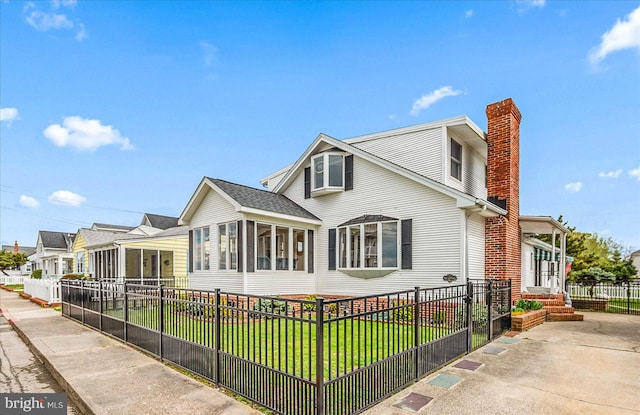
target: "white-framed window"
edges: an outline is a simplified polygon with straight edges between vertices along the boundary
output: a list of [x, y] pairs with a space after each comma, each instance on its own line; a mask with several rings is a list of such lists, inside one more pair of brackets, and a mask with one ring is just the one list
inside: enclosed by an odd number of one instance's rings
[[462, 146], [452, 138], [450, 140], [450, 151], [451, 155], [450, 160], [450, 175], [458, 180], [462, 180]]
[[307, 230], [285, 226], [263, 223], [256, 223], [255, 241], [256, 257], [256, 270], [282, 270], [301, 271], [305, 270], [308, 242], [307, 237], [308, 233]]
[[85, 273], [84, 272], [84, 260], [85, 256], [84, 255], [84, 251], [81, 251], [76, 253], [76, 268], [75, 272], [81, 274]]
[[210, 270], [210, 232], [209, 227], [203, 227], [201, 228], [197, 228], [193, 230], [193, 270]]
[[338, 228], [339, 268], [352, 269], [393, 269], [398, 268], [399, 236], [399, 221], [384, 221], [382, 222], [359, 223]]
[[345, 173], [344, 168], [345, 164], [344, 162], [345, 156], [341, 153], [326, 152], [312, 158], [311, 175], [311, 188], [312, 192], [325, 191], [336, 191], [344, 189], [344, 183]]
[[237, 270], [237, 222], [229, 222], [231, 223], [219, 224], [218, 227], [218, 270]]

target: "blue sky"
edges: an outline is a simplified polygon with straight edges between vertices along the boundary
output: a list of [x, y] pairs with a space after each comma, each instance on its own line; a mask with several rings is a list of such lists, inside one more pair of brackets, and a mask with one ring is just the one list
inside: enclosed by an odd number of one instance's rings
[[204, 175], [258, 187], [260, 179], [296, 160], [320, 132], [341, 139], [465, 114], [486, 131], [485, 105], [511, 96], [523, 114], [521, 129], [521, 214], [562, 216], [579, 230], [613, 238], [634, 249], [640, 248], [640, 2], [516, 1], [466, 2], [285, 2], [19, 1], [0, 1], [0, 218], [1, 244], [35, 245], [39, 230], [74, 232], [95, 222], [137, 226], [144, 212], [178, 216]]

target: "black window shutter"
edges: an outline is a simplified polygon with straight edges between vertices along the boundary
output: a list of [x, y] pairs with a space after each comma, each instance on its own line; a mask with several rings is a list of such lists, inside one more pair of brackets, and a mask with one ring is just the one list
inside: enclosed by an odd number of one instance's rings
[[401, 266], [402, 269], [412, 269], [412, 219], [401, 220], [401, 253], [402, 257]]
[[255, 244], [255, 226], [254, 221], [247, 220], [246, 224], [247, 226], [247, 251], [246, 255], [247, 259], [247, 272], [255, 272], [254, 246]]
[[189, 234], [188, 257], [188, 269], [189, 273], [193, 273], [193, 247], [194, 243], [193, 236], [193, 230], [189, 230], [188, 236]]
[[304, 169], [304, 195], [305, 199], [307, 199], [311, 197], [311, 169], [312, 168], [308, 167]]
[[345, 191], [354, 189], [353, 188], [353, 155], [350, 155], [345, 157]]
[[332, 229], [329, 229], [328, 252], [328, 270], [336, 270], [336, 228]]
[[314, 273], [314, 231], [312, 230], [308, 230], [308, 273]]
[[243, 254], [244, 250], [243, 237], [243, 221], [239, 220], [241, 221], [237, 221], [237, 272], [243, 272]]

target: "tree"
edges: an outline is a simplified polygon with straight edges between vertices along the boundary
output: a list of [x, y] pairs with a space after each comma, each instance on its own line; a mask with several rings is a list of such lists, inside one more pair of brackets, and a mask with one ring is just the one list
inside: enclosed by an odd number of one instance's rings
[[592, 267], [587, 269], [583, 269], [578, 271], [572, 271], [571, 276], [572, 280], [577, 283], [584, 286], [589, 287], [588, 291], [591, 298], [593, 298], [594, 290], [595, 286], [600, 283], [615, 282], [615, 276], [612, 272], [606, 271], [598, 267]]
[[19, 253], [9, 252], [3, 249], [0, 253], [0, 269], [4, 275], [8, 275], [4, 270], [10, 269], [14, 269], [19, 267], [25, 264], [28, 260], [27, 256], [23, 253]]
[[[624, 246], [610, 237], [606, 238], [602, 237], [595, 233], [589, 233], [577, 232], [575, 228], [568, 225], [561, 215], [557, 220], [571, 232], [567, 235], [566, 254], [573, 257], [572, 270], [568, 277], [573, 280], [574, 274], [581, 271], [596, 268], [613, 274], [613, 279], [609, 282], [620, 283], [625, 282], [631, 279], [636, 275], [637, 271], [633, 265], [629, 256], [623, 257], [621, 253], [630, 251], [624, 248]], [[551, 243], [551, 235], [539, 235], [538, 239]]]

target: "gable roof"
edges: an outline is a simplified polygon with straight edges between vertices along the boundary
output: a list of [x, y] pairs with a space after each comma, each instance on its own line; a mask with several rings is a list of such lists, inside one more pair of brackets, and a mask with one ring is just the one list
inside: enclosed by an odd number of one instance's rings
[[44, 248], [57, 249], [68, 249], [72, 245], [76, 235], [75, 233], [71, 233], [50, 231], [39, 231], [39, 240], [41, 241]]
[[307, 222], [309, 223], [320, 224], [321, 220], [317, 217], [285, 196], [281, 194], [276, 193], [230, 182], [224, 180], [204, 177], [179, 218], [181, 223], [189, 220], [209, 188], [215, 191], [233, 205], [238, 212], [260, 214]]
[[300, 173], [309, 157], [316, 153], [319, 148], [324, 145], [332, 146], [340, 150], [357, 156], [383, 168], [387, 169], [402, 176], [415, 181], [427, 187], [440, 192], [455, 199], [459, 208], [470, 208], [478, 212], [484, 216], [490, 216], [505, 215], [507, 211], [486, 200], [481, 199], [448, 186], [444, 184], [382, 158], [363, 150], [348, 143], [320, 133], [314, 141], [294, 164], [282, 180], [277, 184], [273, 190], [274, 193], [281, 193], [288, 187], [296, 176]]
[[149, 213], [145, 213], [141, 222], [141, 225], [147, 225], [156, 228], [164, 230], [174, 227], [178, 226], [178, 218], [176, 217], [154, 214]]
[[[29, 256], [36, 252], [36, 247], [21, 246], [19, 245], [18, 249], [18, 253], [22, 253], [28, 256]], [[2, 245], [1, 250], [13, 253], [14, 251], [14, 245]]]

